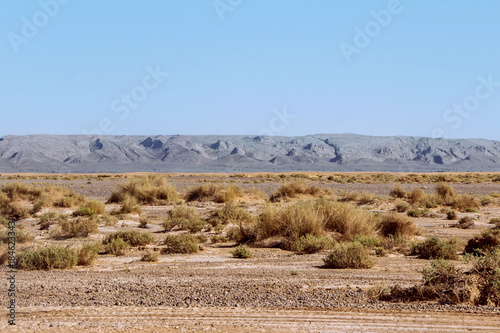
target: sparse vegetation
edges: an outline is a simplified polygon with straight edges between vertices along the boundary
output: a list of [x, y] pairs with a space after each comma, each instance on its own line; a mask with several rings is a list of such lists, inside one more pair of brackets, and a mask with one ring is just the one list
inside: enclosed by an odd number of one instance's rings
[[236, 247], [232, 252], [233, 257], [237, 258], [241, 258], [245, 259], [253, 257], [252, 256], [252, 254], [248, 248], [244, 245], [240, 245]]
[[293, 245], [293, 250], [298, 253], [303, 254], [309, 254], [318, 252], [324, 249], [329, 247], [333, 244], [332, 240], [326, 237], [322, 236], [318, 237], [308, 234], [300, 237]]
[[417, 255], [423, 259], [439, 259], [454, 260], [458, 259], [458, 253], [460, 245], [458, 239], [454, 238], [446, 241], [442, 240], [435, 236], [432, 236], [423, 241], [413, 245], [411, 251], [413, 255]]
[[481, 232], [480, 235], [476, 236], [469, 240], [465, 248], [465, 253], [470, 253], [476, 255], [483, 255], [484, 252], [492, 252], [500, 246], [500, 229], [495, 228], [493, 229], [488, 229]]
[[187, 234], [179, 234], [177, 235], [167, 235], [164, 241], [164, 245], [167, 246], [161, 250], [161, 254], [166, 254], [181, 253], [190, 254], [199, 252], [199, 248], [197, 240], [194, 236]]
[[117, 239], [121, 239], [126, 242], [130, 244], [132, 247], [149, 245], [154, 242], [154, 238], [151, 234], [147, 233], [142, 233], [136, 230], [131, 230], [127, 231], [119, 231], [109, 235], [102, 241], [104, 245], [108, 244]]
[[141, 257], [141, 261], [148, 262], [158, 262], [158, 253], [154, 252], [148, 251]]
[[76, 254], [71, 250], [65, 247], [57, 246], [52, 246], [39, 249], [29, 249], [19, 252], [16, 256], [16, 266], [18, 269], [31, 270], [42, 270], [65, 269], [74, 267], [77, 263], [78, 259]]
[[309, 187], [302, 182], [294, 181], [283, 185], [274, 193], [270, 197], [270, 202], [277, 202], [287, 198], [294, 198], [301, 194], [306, 195], [304, 194], [315, 196], [325, 191], [316, 186], [310, 185]]
[[332, 250], [323, 259], [324, 263], [324, 267], [329, 268], [336, 268], [340, 269], [349, 268], [370, 268], [374, 266], [375, 262], [373, 258], [369, 256], [369, 250], [359, 243], [355, 242], [350, 243], [339, 243], [335, 244]]
[[[128, 207], [131, 203], [135, 203], [132, 206], [140, 204], [145, 205], [164, 205], [174, 203], [179, 200], [179, 196], [175, 188], [168, 182], [166, 178], [158, 175], [149, 175], [147, 176], [132, 180], [120, 187], [117, 191], [113, 192], [108, 200], [108, 203], [121, 203], [123, 208], [124, 202], [128, 201]], [[124, 210], [123, 213], [127, 213]], [[131, 211], [136, 211], [135, 209]]]
[[416, 235], [418, 231], [413, 221], [404, 215], [400, 215], [396, 213], [390, 213], [383, 216], [380, 222], [379, 227], [380, 233], [384, 236], [411, 236]]
[[76, 249], [77, 261], [77, 265], [84, 266], [89, 266], [93, 264], [97, 258], [98, 252], [99, 252], [100, 244], [98, 243], [93, 243], [89, 244], [86, 244], [77, 250]]

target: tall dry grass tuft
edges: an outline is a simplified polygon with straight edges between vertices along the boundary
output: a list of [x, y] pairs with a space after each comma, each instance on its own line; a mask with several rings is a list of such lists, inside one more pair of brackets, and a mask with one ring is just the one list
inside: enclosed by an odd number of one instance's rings
[[136, 199], [139, 204], [152, 205], [164, 205], [174, 203], [179, 200], [179, 196], [175, 188], [169, 183], [165, 177], [157, 175], [150, 175], [132, 180], [125, 184], [120, 186], [118, 190], [113, 192], [109, 198], [107, 203], [122, 203], [128, 197], [132, 197]]
[[309, 195], [316, 196], [323, 193], [327, 193], [329, 192], [321, 189], [321, 188], [312, 185], [308, 186], [302, 182], [298, 181], [294, 181], [289, 183], [281, 185], [281, 187], [274, 193], [270, 197], [270, 202], [277, 202], [287, 198], [294, 198], [301, 194], [305, 194]]
[[402, 215], [392, 212], [392, 213], [384, 215], [381, 220], [379, 226], [379, 231], [384, 237], [391, 236], [413, 236], [417, 234], [418, 230], [414, 223], [411, 219], [406, 216]]
[[224, 203], [236, 200], [238, 198], [243, 196], [244, 192], [240, 187], [231, 184], [225, 188], [217, 184], [202, 184], [202, 185], [191, 187], [186, 194], [185, 198], [187, 202], [194, 201], [212, 201], [220, 203]]

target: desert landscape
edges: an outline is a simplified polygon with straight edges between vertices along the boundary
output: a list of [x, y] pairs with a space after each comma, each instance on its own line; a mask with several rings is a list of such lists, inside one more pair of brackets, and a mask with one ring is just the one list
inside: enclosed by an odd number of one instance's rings
[[[65, 332], [76, 329], [82, 332], [409, 332], [425, 331], [446, 332], [492, 332], [500, 329], [500, 173], [376, 173], [291, 172], [285, 173], [169, 174], [4, 174], [0, 175], [1, 270], [8, 277], [8, 228], [16, 233], [16, 326], [8, 326], [8, 297], [0, 298], [2, 318], [0, 330], [8, 332]], [[0, 285], [0, 294], [7, 295], [8, 284]]]

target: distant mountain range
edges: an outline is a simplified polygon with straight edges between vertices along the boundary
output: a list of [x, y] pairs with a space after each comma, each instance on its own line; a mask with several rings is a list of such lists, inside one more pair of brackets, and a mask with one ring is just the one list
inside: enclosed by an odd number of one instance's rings
[[47, 135], [5, 136], [0, 139], [0, 172], [86, 173], [107, 172], [272, 172], [299, 171], [376, 171], [399, 172], [472, 171], [500, 171], [500, 142], [481, 139], [438, 139], [400, 136], [380, 137], [349, 134], [320, 134], [298, 137], [262, 136], [232, 136], [220, 135], [198, 136], [193, 135], [123, 136], [59, 135]]

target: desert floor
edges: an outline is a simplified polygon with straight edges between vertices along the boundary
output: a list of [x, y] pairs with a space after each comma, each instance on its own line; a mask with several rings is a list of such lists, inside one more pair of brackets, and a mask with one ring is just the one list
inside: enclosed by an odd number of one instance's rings
[[[214, 244], [208, 240], [200, 245], [201, 251], [194, 254], [160, 254], [158, 263], [140, 261], [146, 250], [159, 252], [165, 234], [162, 225], [173, 205], [142, 206], [142, 214], [120, 214], [117, 223], [99, 225], [98, 232], [84, 239], [53, 240], [47, 230], [40, 230], [36, 214], [18, 222], [35, 240], [20, 247], [60, 244], [73, 246], [90, 241], [101, 241], [107, 235], [117, 231], [134, 230], [151, 233], [157, 242], [146, 247], [132, 248], [123, 256], [100, 254], [93, 266], [78, 266], [67, 270], [33, 271], [19, 270], [16, 276], [17, 326], [7, 325], [7, 283], [0, 284], [0, 331], [7, 332], [178, 332], [417, 332], [425, 331], [444, 332], [500, 332], [500, 307], [492, 305], [479, 306], [467, 304], [443, 305], [436, 301], [422, 302], [384, 302], [369, 297], [368, 290], [373, 287], [398, 285], [409, 287], [422, 282], [421, 269], [431, 261], [395, 251], [388, 251], [386, 256], [377, 257], [375, 266], [368, 269], [324, 269], [322, 259], [327, 251], [311, 254], [298, 254], [278, 248], [248, 244], [254, 257], [247, 259], [233, 258], [232, 251], [236, 244], [230, 241]], [[238, 186], [246, 191], [253, 187], [264, 194], [263, 198], [247, 196], [240, 199], [240, 205], [253, 214], [257, 214], [265, 204], [265, 199], [283, 184], [292, 180], [288, 174], [281, 178], [276, 175], [195, 175], [171, 174], [166, 178], [182, 195], [191, 187], [206, 183]], [[480, 207], [479, 212], [459, 212], [459, 217], [472, 216], [475, 222], [471, 229], [462, 229], [450, 227], [458, 221], [451, 221], [437, 208], [431, 210], [432, 216], [412, 219], [420, 230], [419, 240], [434, 235], [444, 239], [455, 237], [464, 242], [492, 226], [488, 220], [500, 216], [500, 199], [494, 196], [493, 203]], [[92, 175], [57, 176], [37, 175], [18, 177], [4, 175], [0, 176], [0, 186], [14, 182], [37, 185], [46, 184], [61, 185], [92, 199], [104, 202], [117, 187], [138, 175], [99, 177]], [[329, 181], [326, 174], [317, 177], [312, 172], [299, 180], [330, 191], [332, 197], [341, 198], [350, 192], [369, 193], [375, 197], [369, 204], [359, 206], [362, 210], [385, 213], [394, 210], [394, 199], [388, 195], [395, 185], [394, 181], [371, 183], [357, 173], [358, 181], [342, 182]], [[500, 192], [500, 182], [485, 181], [478, 183], [450, 182], [457, 193], [480, 197]], [[224, 204], [211, 201], [194, 201], [187, 204], [205, 217]], [[434, 192], [437, 183], [404, 183], [400, 185], [407, 191], [417, 187], [429, 194]], [[49, 208], [57, 213], [69, 214], [76, 208]], [[139, 219], [147, 217], [149, 229], [138, 229]], [[108, 213], [117, 208], [118, 204], [105, 204]], [[456, 267], [467, 268], [467, 263], [455, 259]], [[0, 274], [6, 277], [8, 268], [2, 264]], [[210, 239], [214, 230], [199, 232]], [[293, 200], [307, 200], [313, 198], [302, 196]]]

